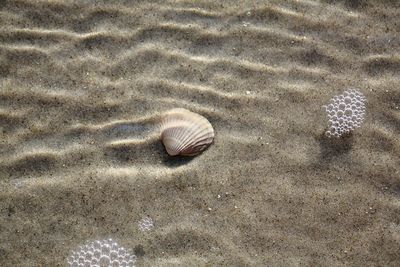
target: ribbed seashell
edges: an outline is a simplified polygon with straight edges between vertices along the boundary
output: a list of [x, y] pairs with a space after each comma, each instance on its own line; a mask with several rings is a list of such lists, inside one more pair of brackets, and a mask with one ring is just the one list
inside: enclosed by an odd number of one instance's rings
[[193, 156], [200, 153], [208, 147], [213, 142], [214, 136], [214, 131], [212, 126], [208, 120], [205, 117], [182, 108], [175, 108], [166, 113], [162, 120], [161, 127], [161, 139], [169, 155], [173, 156], [178, 155]]

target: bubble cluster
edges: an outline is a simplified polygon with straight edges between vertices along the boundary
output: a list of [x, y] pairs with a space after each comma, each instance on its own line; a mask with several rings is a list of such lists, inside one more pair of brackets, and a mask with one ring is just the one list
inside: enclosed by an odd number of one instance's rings
[[325, 134], [329, 137], [339, 137], [345, 134], [350, 132], [356, 128], [360, 127], [363, 122], [365, 114], [365, 102], [366, 100], [363, 94], [357, 90], [349, 90], [345, 91], [342, 95], [335, 96], [331, 99], [329, 104], [323, 107], [325, 108], [330, 124], [329, 128]]
[[143, 218], [143, 219], [139, 221], [138, 226], [140, 231], [147, 231], [151, 230], [154, 226], [153, 220], [149, 217], [147, 217]]
[[76, 250], [71, 253], [67, 260], [67, 266], [70, 267], [135, 267], [136, 256], [128, 250], [120, 246], [115, 242], [111, 238], [107, 240], [98, 240], [93, 242], [89, 242], [83, 246], [79, 246]]

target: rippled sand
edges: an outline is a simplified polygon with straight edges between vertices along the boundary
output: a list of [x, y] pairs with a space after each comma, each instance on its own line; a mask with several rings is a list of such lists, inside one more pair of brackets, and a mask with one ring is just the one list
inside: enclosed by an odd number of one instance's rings
[[[0, 8], [0, 266], [64, 266], [70, 251], [89, 240], [112, 238], [136, 253], [138, 266], [400, 266], [400, 141], [400, 3], [394, 0], [312, 1], [212, 1], [13, 1], [1, 0]], [[210, 120], [216, 131], [216, 141], [206, 152], [192, 159], [168, 157], [158, 139], [157, 125], [163, 112], [176, 107], [183, 107], [202, 114]], [[358, 88], [368, 98], [366, 122], [352, 135], [338, 141], [327, 140], [323, 134], [328, 124], [321, 106], [347, 88]], [[140, 231], [139, 221], [150, 217], [155, 226], [147, 231]]]

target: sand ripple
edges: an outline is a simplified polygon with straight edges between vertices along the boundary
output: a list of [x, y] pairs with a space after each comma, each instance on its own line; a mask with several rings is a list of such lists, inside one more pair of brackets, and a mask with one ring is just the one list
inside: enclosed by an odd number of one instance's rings
[[[90, 239], [113, 238], [136, 252], [139, 266], [231, 266], [360, 265], [397, 266], [399, 241], [400, 156], [400, 43], [398, 22], [400, 7], [396, 1], [271, 1], [267, 4], [251, 4], [247, 1], [200, 1], [195, 4], [184, 1], [42, 1], [0, 1], [0, 266], [63, 266], [71, 248]], [[216, 131], [215, 143], [201, 156], [194, 158], [169, 158], [159, 140], [159, 121], [164, 111], [176, 107], [183, 107], [202, 114], [210, 120]], [[332, 96], [348, 88], [359, 88], [368, 98], [366, 123], [348, 139], [337, 142], [322, 137], [327, 125], [322, 107]], [[139, 232], [136, 222], [145, 217], [153, 218], [155, 226], [151, 231]]]

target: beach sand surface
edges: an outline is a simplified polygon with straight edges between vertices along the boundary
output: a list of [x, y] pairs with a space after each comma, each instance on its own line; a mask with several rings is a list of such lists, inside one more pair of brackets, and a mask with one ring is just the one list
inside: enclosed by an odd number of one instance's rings
[[[246, 1], [180, 0], [170, 1], [0, 0], [0, 266], [65, 266], [72, 250], [89, 241], [111, 238], [137, 256], [136, 266], [400, 266], [400, 2], [395, 0], [311, 1]], [[163, 114], [173, 108], [185, 108], [202, 115], [210, 121], [215, 131], [215, 141], [203, 154], [192, 158], [168, 156], [160, 140], [159, 124]], [[341, 139], [327, 139], [324, 134], [329, 124], [323, 107], [333, 96], [354, 87], [365, 95], [367, 108], [364, 125]], [[145, 231], [138, 226], [143, 218], [150, 218], [155, 226]]]

